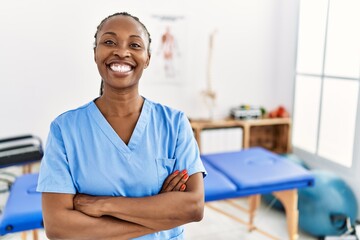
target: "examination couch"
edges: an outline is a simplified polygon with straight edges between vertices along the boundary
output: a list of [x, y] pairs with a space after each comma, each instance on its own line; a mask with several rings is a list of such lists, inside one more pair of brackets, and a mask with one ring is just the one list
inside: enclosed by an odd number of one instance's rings
[[[26, 239], [26, 230], [33, 230], [33, 238], [34, 240], [38, 239], [38, 233], [36, 229], [43, 227], [41, 204], [41, 194], [37, 193], [36, 190], [38, 175], [37, 173], [30, 173], [28, 164], [30, 164], [41, 160], [43, 156], [43, 150], [40, 138], [30, 135], [22, 135], [22, 136], [0, 139], [0, 168], [6, 169], [0, 172], [0, 180], [9, 184], [7, 192], [2, 194], [8, 194], [7, 200], [4, 207], [1, 209], [0, 218], [0, 236], [17, 232], [22, 232], [22, 239]], [[23, 167], [23, 173], [18, 176], [14, 175], [15, 179], [14, 181], [10, 181], [5, 177], [11, 175], [6, 168], [15, 165]]]
[[[208, 174], [204, 180], [205, 188], [205, 199], [207, 206], [226, 215], [231, 216], [223, 211], [211, 205], [211, 201], [217, 201], [222, 200], [227, 201], [241, 197], [249, 197], [249, 221], [236, 220], [248, 225], [249, 230], [255, 230], [271, 238], [275, 239], [277, 238], [257, 228], [254, 224], [255, 211], [259, 204], [261, 194], [271, 193], [283, 203], [286, 213], [289, 237], [292, 240], [297, 239], [298, 218], [297, 201], [297, 189], [314, 185], [314, 177], [306, 170], [297, 164], [293, 163], [278, 155], [264, 149], [256, 147], [240, 151], [223, 153], [200, 155]], [[37, 178], [37, 174], [27, 174], [18, 178], [12, 186], [10, 193], [9, 199], [0, 218], [0, 236], [9, 233], [41, 228], [42, 227], [41, 202], [40, 194], [35, 192]]]
[[[255, 230], [271, 238], [276, 239], [278, 238], [256, 227], [254, 223], [255, 210], [259, 206], [261, 194], [266, 194], [271, 193], [282, 202], [286, 212], [289, 239], [293, 240], [298, 238], [298, 213], [297, 202], [298, 198], [297, 189], [314, 185], [314, 178], [309, 171], [298, 165], [289, 161], [282, 157], [263, 148], [255, 147], [239, 151], [223, 153], [200, 155], [208, 174], [204, 179], [205, 191], [205, 199], [207, 206], [238, 221], [248, 225], [248, 230]], [[249, 221], [244, 221], [235, 217], [219, 208], [213, 206], [210, 202], [215, 201], [224, 200], [235, 205], [231, 199], [247, 196], [249, 200], [249, 206], [248, 210], [249, 216]]]

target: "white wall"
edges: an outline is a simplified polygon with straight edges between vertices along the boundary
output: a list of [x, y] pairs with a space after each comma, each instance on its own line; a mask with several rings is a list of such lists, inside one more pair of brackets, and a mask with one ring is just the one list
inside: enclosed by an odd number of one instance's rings
[[[206, 67], [208, 52], [208, 36], [215, 29], [219, 29], [215, 39], [212, 75], [217, 97], [215, 117], [225, 117], [231, 107], [244, 103], [264, 106], [271, 109], [282, 103], [291, 110], [292, 104], [292, 95], [293, 73], [297, 15], [297, 1], [275, 0], [258, 0], [250, 1], [242, 0], [212, 1], [174, 0], [153, 0], [121, 1], [117, 0], [85, 1], [57, 0], [53, 1], [39, 0], [15, 0], [0, 2], [0, 87], [0, 138], [25, 133], [39, 135], [45, 142], [50, 121], [63, 111], [79, 106], [97, 97], [100, 79], [92, 54], [93, 35], [99, 22], [107, 15], [120, 11], [127, 11], [140, 17], [144, 22], [153, 14], [173, 14], [184, 15], [188, 24], [187, 63], [183, 68], [184, 76], [183, 83], [179, 85], [154, 84], [151, 80], [154, 76], [145, 73], [141, 83], [141, 93], [149, 98], [183, 110], [191, 117], [208, 117], [208, 111], [200, 94], [206, 85]], [[152, 56], [152, 62], [157, 61], [157, 56]], [[152, 26], [147, 25], [150, 31], [156, 29]]]
[[[206, 87], [206, 67], [208, 52], [208, 36], [215, 29], [219, 29], [215, 39], [212, 77], [217, 96], [215, 117], [225, 117], [231, 107], [244, 103], [264, 106], [270, 110], [281, 104], [292, 111], [297, 30], [298, 0], [221, 0], [106, 0], [98, 1], [76, 0], [11, 0], [13, 1], [0, 1], [0, 138], [27, 133], [38, 135], [45, 141], [50, 123], [59, 113], [83, 104], [97, 97], [100, 80], [92, 53], [93, 37], [96, 27], [105, 16], [120, 11], [127, 11], [140, 17], [151, 31], [156, 31], [155, 27], [147, 24], [150, 14], [169, 14], [184, 15], [188, 24], [187, 63], [183, 68], [185, 76], [181, 85], [155, 84], [151, 81], [153, 77], [145, 72], [141, 84], [141, 94], [149, 98], [183, 110], [191, 117], [197, 118], [210, 116], [200, 93]], [[360, 178], [350, 181], [355, 190]], [[354, 169], [360, 172], [360, 164], [356, 163]], [[157, 56], [153, 55], [152, 62], [157, 62]], [[360, 200], [360, 191], [356, 195]], [[360, 152], [355, 159], [359, 160]]]

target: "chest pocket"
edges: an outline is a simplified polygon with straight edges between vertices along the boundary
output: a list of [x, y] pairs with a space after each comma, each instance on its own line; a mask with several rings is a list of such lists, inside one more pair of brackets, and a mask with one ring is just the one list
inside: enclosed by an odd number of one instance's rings
[[176, 164], [176, 159], [166, 158], [157, 158], [156, 161], [158, 178], [159, 190], [160, 190], [165, 180], [170, 174], [174, 172], [175, 162]]

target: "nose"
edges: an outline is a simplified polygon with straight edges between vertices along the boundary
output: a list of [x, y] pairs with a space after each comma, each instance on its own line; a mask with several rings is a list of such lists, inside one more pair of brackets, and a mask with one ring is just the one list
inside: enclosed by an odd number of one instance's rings
[[115, 55], [121, 58], [123, 58], [130, 57], [131, 53], [130, 53], [129, 49], [122, 47], [118, 47], [118, 48], [114, 50], [113, 55]]

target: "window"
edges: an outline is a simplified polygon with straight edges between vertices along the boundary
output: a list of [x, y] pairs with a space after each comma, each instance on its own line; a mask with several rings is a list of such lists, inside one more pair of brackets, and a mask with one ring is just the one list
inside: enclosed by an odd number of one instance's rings
[[295, 87], [293, 141], [294, 148], [304, 151], [322, 159], [328, 160], [348, 168], [352, 166], [354, 147], [355, 131], [357, 127], [357, 110], [359, 106], [360, 48], [360, 0], [301, 0], [300, 5], [298, 45]]

